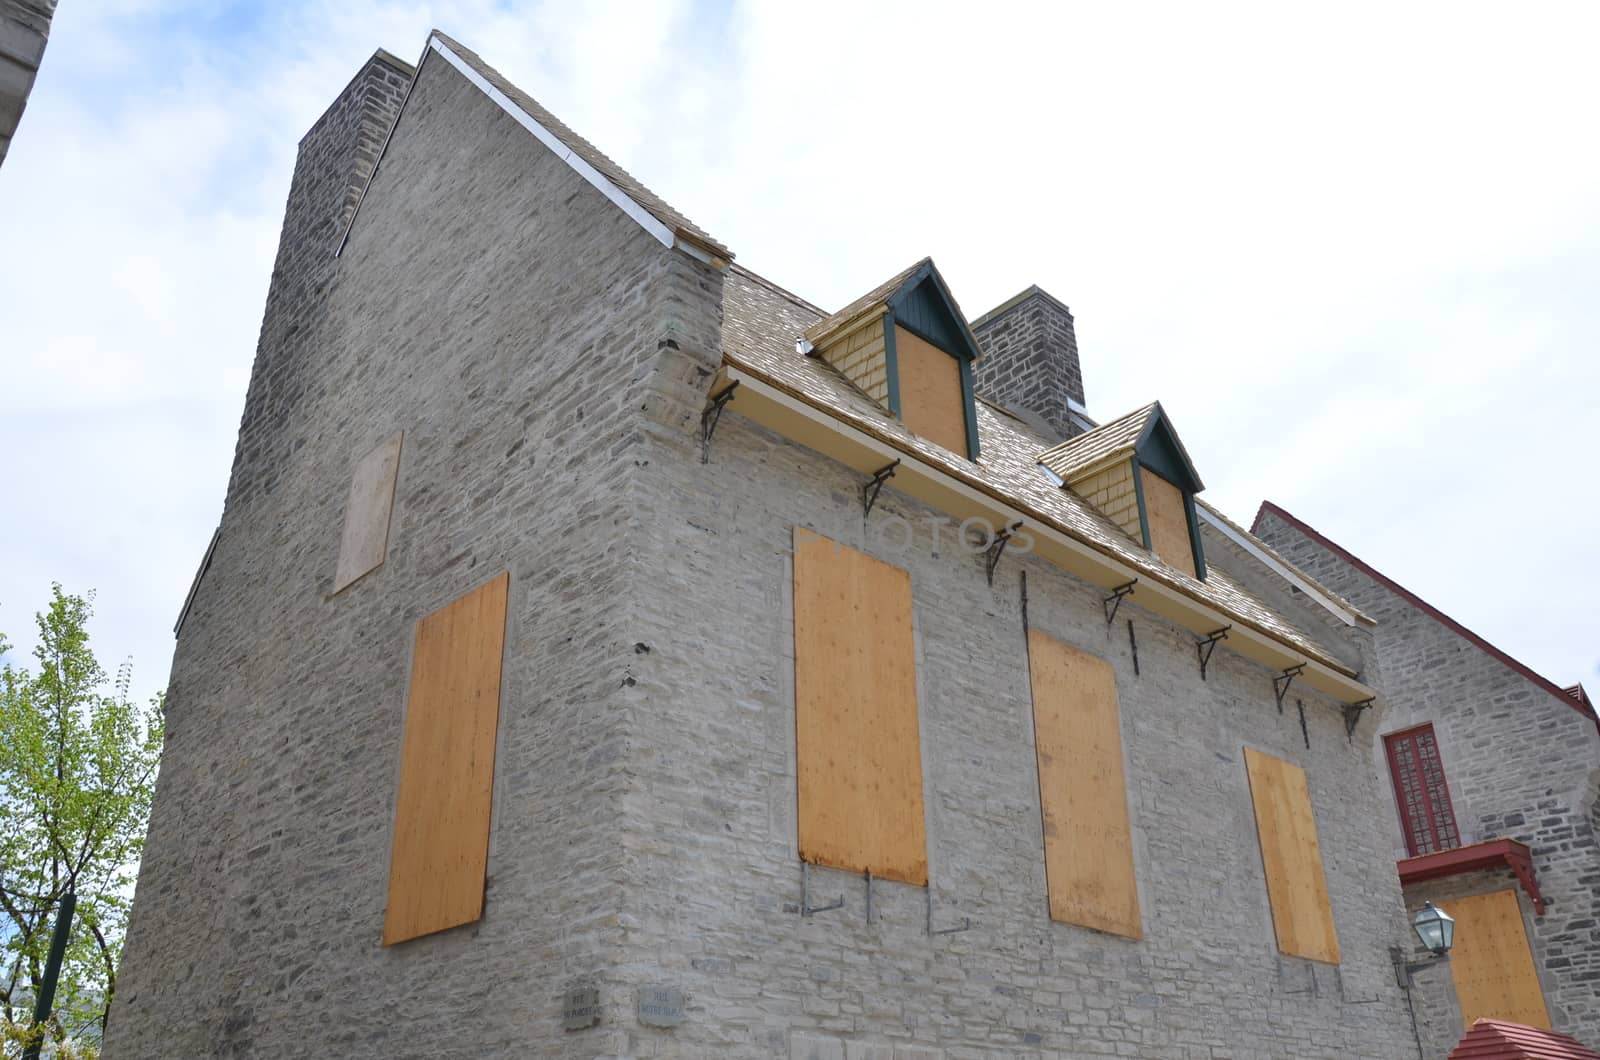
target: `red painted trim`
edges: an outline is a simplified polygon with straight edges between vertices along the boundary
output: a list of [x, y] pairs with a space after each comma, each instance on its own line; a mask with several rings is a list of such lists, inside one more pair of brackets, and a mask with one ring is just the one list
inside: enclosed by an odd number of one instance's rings
[[1396, 582], [1380, 572], [1273, 502], [1263, 500], [1252, 526], [1252, 533], [1257, 535], [1264, 515], [1273, 514], [1300, 531], [1314, 542], [1322, 546], [1510, 668], [1557, 697], [1566, 705], [1594, 721], [1600, 729], [1600, 718], [1553, 682], [1543, 677]]
[[1533, 902], [1536, 914], [1542, 916], [1545, 911], [1545, 901], [1538, 885], [1529, 848], [1515, 839], [1503, 838], [1448, 850], [1404, 859], [1397, 862], [1397, 870], [1403, 886], [1477, 870], [1504, 866], [1512, 869]]

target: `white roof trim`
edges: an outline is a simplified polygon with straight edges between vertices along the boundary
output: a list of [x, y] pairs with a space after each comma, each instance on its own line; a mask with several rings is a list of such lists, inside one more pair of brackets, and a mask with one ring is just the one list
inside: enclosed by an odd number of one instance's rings
[[175, 637], [180, 633], [203, 578], [210, 566], [220, 538], [220, 524], [214, 531], [181, 609], [173, 630]]
[[[597, 189], [663, 246], [680, 250], [705, 263], [718, 267], [724, 264], [704, 249], [678, 237], [677, 233], [652, 214], [537, 121], [436, 36], [430, 36], [427, 49], [436, 52], [515, 121], [531, 133], [588, 183]], [[341, 252], [348, 238], [365, 193], [364, 189], [336, 253]], [[387, 137], [367, 184], [374, 179], [388, 145]], [[422, 64], [419, 60], [413, 86], [420, 75]], [[402, 102], [401, 115], [411, 92], [408, 88], [406, 101]]]
[[1250, 535], [1242, 533], [1226, 521], [1209, 511], [1204, 505], [1196, 504], [1195, 510], [1198, 517], [1250, 555], [1332, 614], [1348, 626], [1366, 625], [1351, 611], [1314, 586], [1296, 571], [1264, 550]]

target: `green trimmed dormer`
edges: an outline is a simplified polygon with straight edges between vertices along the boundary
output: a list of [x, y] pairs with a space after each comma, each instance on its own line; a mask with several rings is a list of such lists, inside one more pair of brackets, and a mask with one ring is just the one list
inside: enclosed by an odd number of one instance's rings
[[972, 365], [980, 354], [977, 342], [931, 259], [923, 259], [835, 314], [807, 329], [797, 344], [801, 352], [824, 359], [903, 424], [910, 432], [975, 461], [979, 452]]
[[1130, 536], [1170, 566], [1204, 581], [1206, 569], [1194, 498], [1204, 487], [1178, 436], [1158, 401], [1041, 453], [1038, 462]]

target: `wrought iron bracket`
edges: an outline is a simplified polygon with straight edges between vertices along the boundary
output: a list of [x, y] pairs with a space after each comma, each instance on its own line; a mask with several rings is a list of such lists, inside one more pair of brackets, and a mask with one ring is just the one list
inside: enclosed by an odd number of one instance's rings
[[1196, 644], [1201, 676], [1205, 681], [1208, 665], [1217, 644], [1226, 639], [1231, 628], [1230, 624], [1214, 631], [1197, 640]]
[[1370, 697], [1364, 700], [1341, 704], [1347, 735], [1347, 742], [1353, 742], [1353, 734], [1363, 712], [1372, 708], [1375, 699]]
[[994, 572], [1007, 544], [1016, 531], [1020, 530], [1023, 523], [1018, 521], [995, 535], [994, 539], [985, 554], [986, 577], [989, 585], [992, 586]]
[[1413, 962], [1406, 962], [1402, 948], [1392, 946], [1389, 950], [1397, 984], [1401, 989], [1409, 991], [1412, 986], [1416, 973], [1449, 965], [1450, 959], [1448, 955], [1432, 957], [1426, 960]]
[[1306, 664], [1302, 664], [1284, 669], [1280, 675], [1273, 677], [1274, 688], [1279, 714], [1283, 712], [1283, 702], [1287, 692], [1296, 677], [1303, 673]]
[[844, 898], [842, 894], [838, 899], [825, 905], [817, 906], [810, 905], [809, 892], [809, 863], [802, 861], [802, 891], [800, 909], [801, 917], [809, 917], [817, 913], [824, 912], [840, 908], [844, 905]]
[[1107, 626], [1109, 627], [1115, 619], [1118, 610], [1123, 599], [1132, 594], [1138, 580], [1134, 579], [1125, 584], [1113, 588], [1110, 595], [1103, 598], [1102, 604]]
[[895, 470], [900, 462], [898, 458], [889, 464], [873, 473], [870, 481], [862, 485], [863, 521], [867, 520], [885, 482], [895, 474]]
[[701, 464], [708, 463], [709, 446], [725, 406], [732, 400], [740, 382], [736, 380], [709, 400], [702, 414], [700, 434], [701, 454]]
[[969, 930], [972, 925], [970, 916], [963, 916], [961, 926], [934, 930], [933, 925], [932, 907], [933, 903], [931, 887], [925, 887], [926, 909], [925, 925], [927, 935], [931, 937], [959, 933]]

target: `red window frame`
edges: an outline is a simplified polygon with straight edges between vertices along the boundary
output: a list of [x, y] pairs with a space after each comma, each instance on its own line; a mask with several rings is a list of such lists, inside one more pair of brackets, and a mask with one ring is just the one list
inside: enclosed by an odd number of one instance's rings
[[1461, 841], [1434, 729], [1430, 723], [1386, 735], [1385, 744], [1397, 808], [1409, 853], [1411, 857], [1458, 848]]

